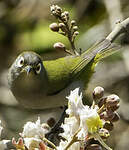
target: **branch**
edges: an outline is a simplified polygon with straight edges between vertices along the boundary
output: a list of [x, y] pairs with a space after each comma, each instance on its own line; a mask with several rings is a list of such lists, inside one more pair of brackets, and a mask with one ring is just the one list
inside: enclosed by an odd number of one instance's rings
[[121, 34], [126, 32], [129, 33], [129, 18], [128, 18], [123, 21], [121, 21], [117, 22], [115, 28], [113, 30], [106, 38], [107, 39], [111, 42], [112, 42]]

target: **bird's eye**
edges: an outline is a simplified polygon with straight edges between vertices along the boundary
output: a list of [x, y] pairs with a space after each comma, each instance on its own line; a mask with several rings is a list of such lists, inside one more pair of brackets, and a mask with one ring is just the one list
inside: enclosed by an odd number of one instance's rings
[[39, 63], [36, 68], [36, 73], [39, 74], [41, 70], [41, 63]]
[[17, 64], [20, 68], [21, 67], [24, 65], [24, 59], [25, 58], [21, 57]]

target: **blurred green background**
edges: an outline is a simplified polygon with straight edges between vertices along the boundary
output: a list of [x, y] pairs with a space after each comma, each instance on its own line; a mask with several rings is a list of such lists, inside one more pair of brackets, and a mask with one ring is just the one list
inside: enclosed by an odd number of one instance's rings
[[[57, 4], [65, 10], [69, 11], [71, 18], [76, 20], [79, 28], [79, 35], [76, 40], [76, 46], [79, 51], [80, 47], [83, 51], [85, 50], [98, 40], [99, 40], [105, 37], [111, 32], [115, 25], [116, 21], [125, 19], [125, 18], [129, 17], [129, 0], [46, 0], [1, 0], [0, 3], [0, 119], [1, 119], [5, 129], [4, 128], [3, 138], [8, 138], [17, 137], [18, 133], [22, 131], [22, 127], [25, 122], [29, 120], [36, 120], [39, 115], [44, 123], [51, 117], [58, 118], [62, 110], [60, 107], [56, 110], [52, 109], [48, 110], [31, 110], [22, 108], [16, 101], [11, 93], [8, 88], [7, 79], [7, 75], [8, 69], [18, 54], [25, 50], [32, 50], [37, 52], [42, 56], [43, 60], [54, 59], [67, 55], [66, 53], [61, 51], [56, 51], [53, 47], [54, 42], [61, 42], [65, 44], [68, 49], [70, 46], [67, 39], [62, 36], [52, 32], [49, 28], [49, 24], [56, 21], [54, 17], [50, 13], [50, 5]], [[113, 55], [103, 61], [97, 66], [96, 71], [90, 83], [86, 92], [89, 99], [91, 99], [92, 92], [95, 87], [99, 85], [105, 88], [105, 94], [110, 94], [115, 93], [121, 98], [121, 102], [119, 112], [121, 119], [118, 123], [116, 123], [114, 131], [110, 134], [112, 135], [108, 141], [110, 146], [117, 150], [128, 150], [129, 134], [129, 33], [125, 33], [127, 34], [120, 35], [115, 42], [119, 43], [122, 47], [121, 52]]]

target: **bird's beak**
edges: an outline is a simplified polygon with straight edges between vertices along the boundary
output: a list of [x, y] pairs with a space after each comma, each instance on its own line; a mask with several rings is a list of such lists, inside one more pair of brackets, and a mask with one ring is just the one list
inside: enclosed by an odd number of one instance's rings
[[24, 68], [27, 74], [27, 75], [31, 72], [32, 68], [29, 64], [28, 66], [27, 66]]

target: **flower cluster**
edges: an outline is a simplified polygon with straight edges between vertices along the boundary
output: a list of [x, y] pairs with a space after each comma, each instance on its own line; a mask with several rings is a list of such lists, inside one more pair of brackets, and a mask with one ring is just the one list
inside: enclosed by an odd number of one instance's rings
[[57, 5], [52, 5], [50, 9], [51, 9], [51, 14], [57, 18], [58, 19], [58, 23], [55, 23], [55, 22], [51, 24], [49, 25], [51, 26], [49, 26], [52, 31], [54, 32], [58, 32], [58, 33], [63, 35], [67, 37], [71, 45], [72, 51], [66, 50], [66, 48], [64, 48], [64, 44], [63, 44], [59, 42], [55, 45], [57, 46], [54, 45], [54, 49], [55, 48], [66, 51], [68, 53], [74, 55], [78, 55], [77, 51], [74, 49], [76, 49], [74, 43], [76, 37], [79, 33], [78, 30], [78, 26], [76, 25], [76, 21], [74, 20], [70, 20], [69, 12], [68, 11], [64, 11], [63, 13], [62, 8]]
[[[113, 111], [115, 111], [118, 107], [119, 103], [119, 97], [115, 95], [114, 94], [103, 98], [104, 90], [102, 87], [96, 87], [93, 92], [93, 98], [94, 100], [92, 106], [90, 107], [86, 105], [83, 105], [82, 100], [82, 92], [79, 96], [79, 88], [78, 88], [73, 91], [71, 91], [70, 95], [67, 97], [68, 101], [68, 108], [65, 112], [70, 116], [67, 118], [65, 118], [65, 121], [62, 127], [64, 129], [64, 133], [61, 134], [62, 137], [66, 139], [65, 141], [61, 141], [59, 146], [58, 149], [60, 150], [73, 149], [77, 150], [88, 149], [94, 150], [96, 146], [99, 149], [101, 149], [101, 145], [108, 150], [111, 150], [111, 148], [107, 146], [105, 142], [103, 140], [108, 139], [106, 138], [110, 136], [109, 130], [110, 131], [114, 128], [110, 128], [113, 127], [113, 122], [117, 121], [119, 117], [117, 113]], [[94, 144], [97, 142], [98, 140], [98, 144]], [[110, 115], [113, 114], [112, 116]]]
[[41, 124], [40, 122], [40, 118], [38, 118], [38, 119], [35, 123], [31, 122], [27, 122], [24, 126], [23, 131], [24, 132], [20, 133], [21, 139], [20, 137], [17, 143], [13, 137], [12, 142], [17, 149], [26, 150], [36, 150], [34, 149], [41, 150], [46, 150], [47, 148], [47, 146], [45, 144], [45, 134], [49, 131], [50, 127], [46, 124]]
[[[102, 150], [102, 146], [103, 147], [108, 150], [112, 149], [104, 142], [110, 135], [109, 131], [110, 132], [113, 128], [113, 123], [119, 119], [119, 117], [116, 111], [118, 109], [119, 105], [119, 98], [118, 96], [114, 94], [104, 97], [104, 89], [101, 87], [96, 87], [93, 92], [93, 102], [91, 106], [85, 105], [83, 104], [82, 99], [82, 93], [79, 94], [79, 88], [74, 89], [76, 90], [71, 91], [70, 95], [66, 97], [68, 100], [68, 107], [66, 110], [67, 117], [65, 117], [64, 121], [65, 122], [61, 124], [61, 129], [62, 127], [63, 131], [61, 134], [60, 132], [61, 139], [60, 137], [59, 146], [55, 145], [45, 137], [47, 133], [49, 133], [51, 129], [46, 123], [41, 124], [40, 119], [39, 117], [35, 123], [33, 122], [28, 122], [24, 125], [23, 130], [23, 132], [19, 134], [21, 136], [20, 137], [17, 142], [13, 137], [12, 141], [12, 146], [11, 148], [7, 147], [7, 143], [11, 142], [10, 140], [4, 140], [0, 141], [0, 148], [1, 150], [5, 150], [6, 148], [14, 150], [14, 149], [19, 150], [97, 150]], [[3, 128], [4, 127], [0, 126], [0, 135]]]

